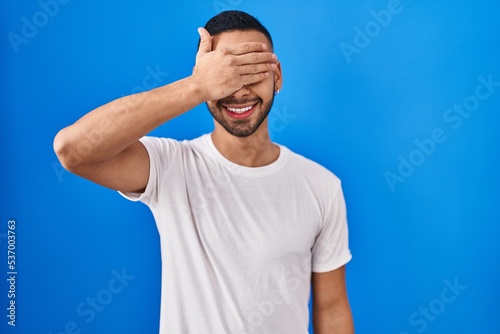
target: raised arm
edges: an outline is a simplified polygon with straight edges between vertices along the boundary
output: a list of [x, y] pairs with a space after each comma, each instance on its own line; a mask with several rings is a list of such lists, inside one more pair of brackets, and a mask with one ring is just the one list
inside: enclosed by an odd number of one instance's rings
[[269, 76], [275, 57], [262, 43], [254, 42], [241, 43], [222, 50], [212, 51], [212, 38], [205, 29], [199, 28], [201, 42], [192, 76], [149, 91], [120, 98], [98, 108], [85, 115], [75, 123], [59, 131], [54, 140], [54, 149], [62, 165], [71, 172], [110, 188], [126, 192], [143, 192], [147, 184], [149, 176], [149, 158], [146, 150], [139, 139], [160, 125], [206, 101], [222, 99], [245, 86], [258, 82]]

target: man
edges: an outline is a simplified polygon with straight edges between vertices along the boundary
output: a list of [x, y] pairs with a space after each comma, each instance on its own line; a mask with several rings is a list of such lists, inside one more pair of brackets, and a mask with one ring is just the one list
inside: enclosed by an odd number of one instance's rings
[[[313, 323], [316, 334], [353, 333], [353, 324], [345, 286], [344, 265], [352, 258], [348, 247], [345, 205], [339, 180], [325, 168], [270, 141], [267, 116], [282, 85], [282, 71], [268, 31], [253, 17], [240, 11], [227, 11], [209, 20], [204, 28], [199, 28], [200, 43], [192, 76], [153, 90], [121, 98], [96, 109], [57, 134], [53, 145], [62, 164], [70, 171], [102, 185], [119, 191], [127, 198], [147, 204], [153, 212], [161, 239], [162, 265], [162, 287], [160, 333], [198, 334], [291, 333], [303, 334], [308, 332], [308, 302], [312, 282], [313, 300]], [[204, 102], [214, 118], [215, 131], [193, 140], [182, 141], [144, 136], [156, 127]]]

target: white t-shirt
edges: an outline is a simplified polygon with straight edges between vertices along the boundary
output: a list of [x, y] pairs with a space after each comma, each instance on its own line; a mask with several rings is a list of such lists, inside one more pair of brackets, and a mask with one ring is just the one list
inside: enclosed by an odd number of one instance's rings
[[155, 218], [161, 241], [162, 271], [162, 285], [160, 334], [251, 334], [255, 333], [284, 334], [308, 334], [311, 272], [326, 272], [339, 268], [351, 259], [348, 243], [348, 234], [344, 199], [339, 179], [327, 169], [281, 146], [279, 158], [268, 166], [252, 168], [234, 164], [221, 155], [214, 145], [210, 135], [206, 134], [194, 140], [178, 141], [164, 138], [146, 137], [141, 139], [150, 156], [150, 177], [144, 194], [123, 194], [130, 200], [141, 201], [149, 206]]

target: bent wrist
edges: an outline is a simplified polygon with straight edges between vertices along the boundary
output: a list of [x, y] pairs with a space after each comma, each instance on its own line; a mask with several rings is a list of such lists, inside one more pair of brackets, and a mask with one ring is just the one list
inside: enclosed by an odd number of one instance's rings
[[189, 95], [193, 97], [193, 100], [197, 102], [197, 104], [200, 104], [210, 100], [210, 99], [206, 85], [193, 75], [192, 75], [182, 80], [185, 81], [186, 87], [189, 93]]

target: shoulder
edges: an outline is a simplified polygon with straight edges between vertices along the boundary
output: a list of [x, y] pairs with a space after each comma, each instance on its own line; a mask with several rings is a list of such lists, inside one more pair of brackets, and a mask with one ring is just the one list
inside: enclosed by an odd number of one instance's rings
[[289, 158], [291, 164], [292, 164], [301, 170], [308, 173], [308, 174], [313, 173], [318, 175], [324, 177], [340, 182], [339, 178], [330, 170], [319, 163], [310, 159], [299, 153], [297, 153], [284, 146], [280, 146], [287, 151]]
[[331, 190], [333, 186], [333, 188], [340, 188], [341, 185], [341, 181], [337, 175], [336, 175], [330, 170], [319, 163], [291, 150], [284, 146], [280, 146], [287, 151], [289, 158], [290, 167], [294, 169], [298, 173], [309, 182], [313, 183], [317, 186], [321, 188], [327, 188]]
[[169, 153], [183, 152], [187, 152], [195, 150], [201, 150], [205, 149], [206, 137], [208, 135], [203, 135], [197, 138], [193, 139], [178, 140], [171, 138], [151, 136], [146, 136], [140, 139], [141, 143], [145, 146], [148, 152]]

